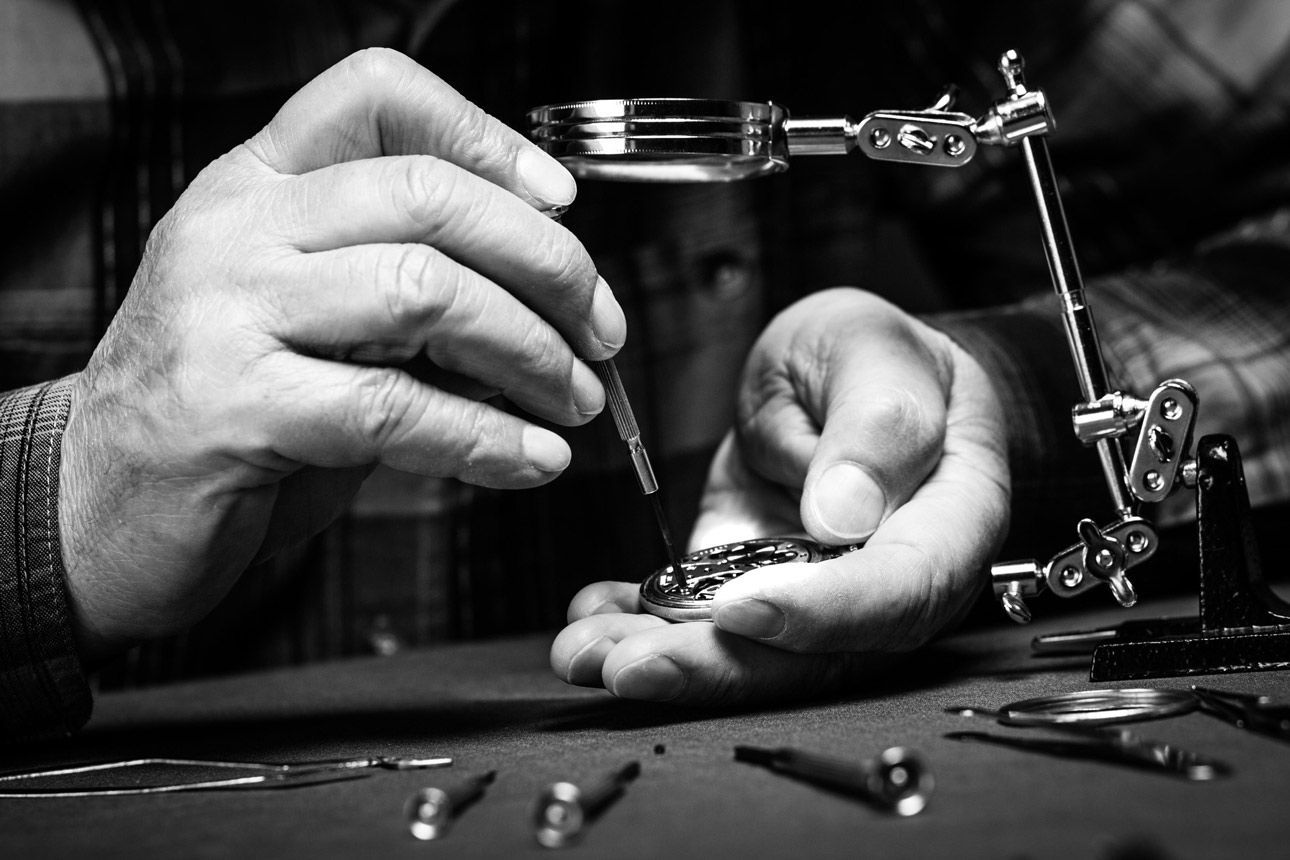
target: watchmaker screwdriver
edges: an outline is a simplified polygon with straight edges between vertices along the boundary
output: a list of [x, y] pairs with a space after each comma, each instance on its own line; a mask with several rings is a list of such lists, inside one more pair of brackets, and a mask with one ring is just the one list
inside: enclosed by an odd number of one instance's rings
[[773, 771], [794, 777], [839, 792], [860, 797], [903, 818], [914, 815], [924, 810], [934, 785], [931, 773], [916, 754], [904, 747], [890, 747], [870, 761], [859, 762], [787, 748], [768, 749], [748, 746], [735, 746], [735, 759], [765, 766]]
[[661, 500], [658, 483], [647, 452], [641, 440], [641, 434], [613, 359], [588, 362], [600, 379], [606, 391], [608, 404], [620, 438], [626, 444], [640, 489], [652, 503], [654, 513], [674, 576], [682, 588], [687, 585], [687, 580], [673, 541]]
[[494, 781], [497, 771], [490, 771], [449, 788], [427, 787], [414, 794], [406, 803], [406, 811], [412, 836], [420, 840], [426, 841], [443, 838], [455, 820], [464, 810], [482, 796], [487, 786]]
[[626, 785], [638, 777], [641, 770], [639, 761], [632, 761], [586, 789], [582, 789], [570, 782], [558, 782], [547, 787], [540, 797], [535, 810], [534, 826], [537, 842], [547, 848], [561, 848], [570, 845], [579, 838], [585, 826], [606, 810], [625, 790]]

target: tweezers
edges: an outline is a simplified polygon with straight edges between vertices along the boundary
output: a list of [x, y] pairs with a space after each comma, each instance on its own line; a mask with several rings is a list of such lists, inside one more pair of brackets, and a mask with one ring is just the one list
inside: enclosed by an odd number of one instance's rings
[[[1123, 730], [1111, 730], [1080, 726], [1076, 732], [1083, 737], [1077, 740], [1007, 736], [973, 731], [952, 732], [945, 735], [948, 739], [992, 744], [1061, 757], [1100, 761], [1146, 769], [1195, 781], [1206, 781], [1230, 774], [1230, 768], [1225, 763], [1162, 742], [1140, 739]], [[1061, 731], [1072, 734], [1073, 726], [1063, 726]]]
[[1290, 742], [1290, 706], [1272, 704], [1268, 696], [1232, 692], [1194, 686], [1190, 689], [1199, 702], [1202, 711], [1225, 721], [1237, 727], [1284, 741]]
[[97, 763], [44, 770], [0, 774], [0, 783], [29, 781], [39, 779], [153, 766], [252, 771], [238, 776], [145, 786], [110, 786], [76, 789], [54, 788], [0, 788], [0, 798], [71, 798], [152, 794], [186, 791], [249, 788], [255, 789], [293, 787], [362, 778], [372, 769], [408, 770], [450, 766], [453, 759], [446, 757], [369, 756], [365, 757], [286, 763], [239, 762], [156, 757]]

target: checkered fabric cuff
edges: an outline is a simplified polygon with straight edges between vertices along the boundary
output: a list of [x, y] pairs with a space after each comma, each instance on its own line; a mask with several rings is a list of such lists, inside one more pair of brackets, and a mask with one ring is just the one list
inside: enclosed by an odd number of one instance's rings
[[59, 543], [58, 498], [61, 437], [70, 411], [72, 376], [58, 381], [0, 394], [0, 741], [69, 735], [88, 721], [92, 703], [90, 691], [72, 636], [64, 566]]

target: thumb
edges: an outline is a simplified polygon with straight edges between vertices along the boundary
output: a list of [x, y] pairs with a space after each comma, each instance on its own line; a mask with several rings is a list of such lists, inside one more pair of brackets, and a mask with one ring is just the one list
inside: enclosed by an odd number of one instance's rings
[[[906, 502], [939, 462], [945, 438], [948, 382], [919, 322], [902, 314], [878, 326], [842, 325], [848, 347], [834, 350], [819, 395], [820, 435], [807, 471], [800, 508], [803, 525], [815, 539], [831, 544], [854, 543], [868, 538], [891, 512]], [[865, 334], [856, 337], [856, 328], [863, 328]]]

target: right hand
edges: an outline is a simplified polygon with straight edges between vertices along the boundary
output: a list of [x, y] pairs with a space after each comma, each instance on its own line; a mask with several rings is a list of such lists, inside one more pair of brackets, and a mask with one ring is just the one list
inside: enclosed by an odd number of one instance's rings
[[953, 624], [967, 611], [1007, 530], [1010, 505], [1006, 412], [994, 383], [979, 363], [946, 335], [874, 295], [849, 288], [811, 294], [777, 315], [753, 347], [739, 388], [737, 425], [715, 456], [690, 544], [696, 548], [756, 537], [803, 533], [828, 545], [866, 542], [862, 548], [816, 564], [789, 563], [755, 569], [723, 584], [712, 598], [713, 621], [671, 623], [642, 612], [637, 583], [607, 581], [588, 585], [573, 598], [567, 614], [570, 622], [553, 643], [550, 662], [558, 675], [573, 684], [603, 686], [620, 697], [710, 706], [812, 696], [858, 684], [891, 660], [887, 655], [918, 647]]
[[[568, 465], [570, 450], [559, 436], [480, 400], [497, 393], [536, 416], [564, 425], [582, 424], [603, 409], [604, 391], [582, 359], [607, 359], [625, 340], [624, 314], [579, 241], [540, 211], [571, 202], [577, 189], [563, 167], [412, 61], [388, 50], [358, 52], [316, 78], [290, 99], [266, 128], [204, 170], [153, 232], [130, 292], [73, 390], [72, 410], [63, 441], [59, 509], [63, 553], [81, 653], [92, 662], [135, 641], [174, 632], [208, 612], [249, 564], [315, 532], [340, 513], [374, 464], [498, 488], [528, 487], [550, 481]], [[409, 373], [410, 361], [432, 366], [427, 373]]]

